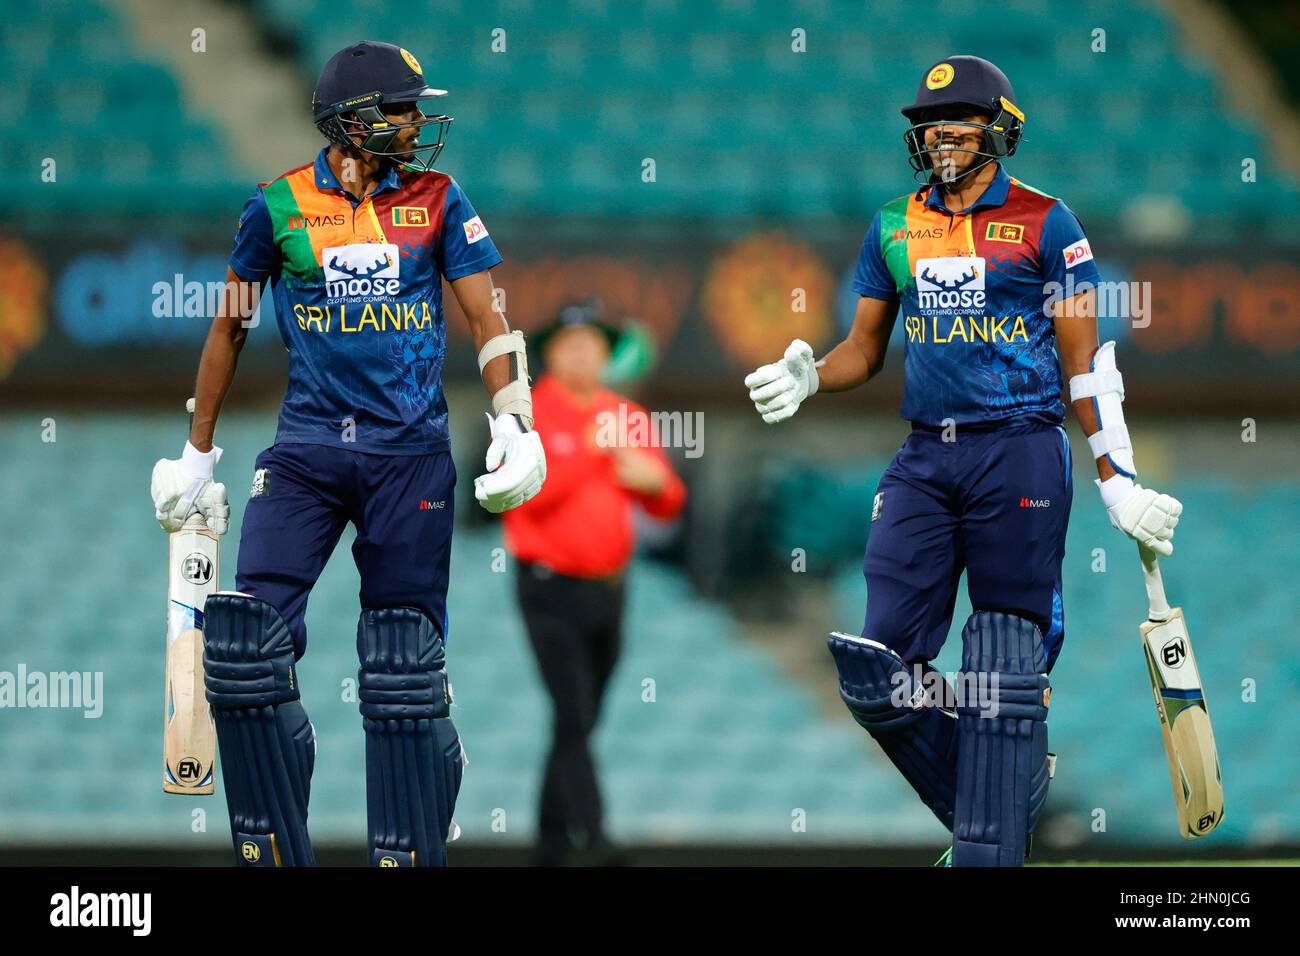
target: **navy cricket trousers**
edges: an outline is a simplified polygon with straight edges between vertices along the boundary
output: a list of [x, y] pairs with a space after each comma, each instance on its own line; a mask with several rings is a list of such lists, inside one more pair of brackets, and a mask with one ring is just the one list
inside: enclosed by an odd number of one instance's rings
[[258, 455], [250, 501], [243, 517], [235, 588], [276, 606], [293, 636], [296, 658], [301, 658], [306, 649], [305, 612], [308, 596], [349, 521], [358, 532], [351, 551], [361, 577], [360, 602], [362, 608], [413, 607], [423, 612], [446, 640], [446, 595], [448, 585], [456, 474], [450, 451], [411, 456], [393, 456], [356, 452], [325, 445], [277, 444]]
[[1061, 596], [1061, 568], [1072, 496], [1071, 463], [1068, 439], [1061, 426], [1037, 421], [1019, 421], [986, 430], [958, 426], [948, 442], [939, 428], [915, 427], [882, 477], [875, 497], [864, 565], [868, 596], [863, 636], [886, 645], [908, 663], [936, 658], [949, 633], [961, 573], [965, 570], [973, 610], [1015, 613], [1036, 623], [1043, 635], [1049, 671], [1060, 651], [1065, 626]]

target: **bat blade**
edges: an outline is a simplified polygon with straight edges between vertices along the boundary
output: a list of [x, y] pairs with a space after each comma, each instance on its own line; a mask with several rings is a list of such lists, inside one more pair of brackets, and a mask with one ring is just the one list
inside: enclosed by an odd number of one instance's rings
[[164, 710], [163, 791], [169, 793], [205, 795], [214, 793], [216, 746], [215, 728], [204, 690], [203, 662], [203, 608], [207, 596], [219, 588], [219, 540], [198, 515], [191, 517], [183, 529], [170, 535]]
[[1180, 833], [1186, 839], [1197, 839], [1213, 831], [1224, 819], [1224, 801], [1221, 768], [1200, 676], [1181, 608], [1173, 608], [1165, 620], [1144, 622], [1140, 628], [1151, 683], [1169, 768]]

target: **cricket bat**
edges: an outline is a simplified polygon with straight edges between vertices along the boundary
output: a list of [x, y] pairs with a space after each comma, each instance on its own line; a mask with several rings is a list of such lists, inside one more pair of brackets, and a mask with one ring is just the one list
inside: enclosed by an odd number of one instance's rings
[[1169, 768], [1180, 832], [1188, 841], [1207, 835], [1220, 824], [1225, 813], [1220, 764], [1202, 684], [1181, 608], [1169, 608], [1155, 552], [1139, 546], [1149, 603], [1148, 620], [1139, 627]]
[[[169, 548], [164, 729], [163, 742], [163, 791], [168, 793], [207, 795], [214, 793], [216, 744], [215, 727], [205, 695], [203, 663], [203, 609], [207, 596], [219, 589], [219, 536], [209, 529], [201, 513], [188, 517], [182, 529], [169, 535]], [[190, 398], [186, 406], [192, 420], [195, 399]]]

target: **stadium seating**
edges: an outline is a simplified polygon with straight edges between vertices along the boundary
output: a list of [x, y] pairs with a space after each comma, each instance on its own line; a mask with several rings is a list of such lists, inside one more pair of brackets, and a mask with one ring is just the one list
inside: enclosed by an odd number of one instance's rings
[[[1030, 119], [1024, 149], [1009, 168], [1030, 184], [1066, 196], [1087, 224], [1113, 222], [1142, 197], [1174, 196], [1191, 213], [1198, 240], [1291, 238], [1300, 205], [1295, 181], [1276, 183], [1260, 118], [1235, 110], [1221, 76], [1185, 46], [1161, 3], [1102, 0], [1088, 5], [1008, 0], [995, 18], [964, 0], [932, 0], [924, 32], [910, 1], [665, 0], [441, 0], [433, 14], [396, 16], [387, 0], [251, 0], [248, 7], [298, 71], [303, 93], [333, 51], [364, 36], [395, 41], [416, 52], [456, 119], [440, 166], [463, 180], [485, 216], [610, 216], [597, 241], [656, 216], [728, 234], [738, 216], [763, 216], [806, 233], [858, 223], [910, 183], [898, 107], [912, 96], [920, 68], [952, 50], [987, 54], [1010, 73]], [[0, 411], [1, 669], [102, 673], [102, 713], [0, 710], [0, 842], [225, 842], [224, 802], [166, 799], [159, 787], [165, 541], [143, 491], [153, 460], [178, 450], [178, 415], [97, 409], [81, 399], [82, 356], [61, 393], [81, 410], [52, 410], [58, 441], [41, 440], [43, 410]], [[623, 840], [942, 844], [942, 831], [835, 700], [833, 690], [787, 674], [723, 603], [702, 599], [678, 569], [644, 560], [633, 570], [625, 649], [596, 742], [614, 835]], [[0, 0], [1, 132], [9, 137], [0, 167], [17, 184], [14, 219], [33, 226], [57, 293], [71, 296], [61, 239], [67, 230], [128, 242], [164, 276], [181, 272], [179, 230], [225, 242], [260, 164], [234, 152], [225, 128], [187, 103], [180, 77], [141, 44], [114, 0]], [[1214, 844], [1300, 843], [1295, 801], [1297, 716], [1284, 706], [1300, 689], [1300, 664], [1290, 645], [1300, 488], [1292, 475], [1228, 477], [1235, 463], [1177, 475], [1187, 513], [1167, 575], [1173, 597], [1188, 609], [1227, 776], [1228, 814]], [[1084, 834], [1101, 808], [1114, 842], [1179, 844], [1137, 633], [1144, 598], [1131, 551], [1081, 486], [1071, 526], [1066, 567], [1066, 643], [1055, 681], [1051, 738], [1062, 759], [1045, 822], [1061, 841]], [[457, 817], [469, 841], [519, 844], [531, 838], [549, 714], [506, 575], [490, 568], [499, 533], [491, 524], [458, 529], [453, 563], [449, 668], [469, 764]], [[321, 742], [310, 819], [318, 840], [359, 842], [364, 831], [363, 737], [355, 701], [357, 582], [347, 534], [311, 600], [302, 687]], [[757, 546], [784, 563], [795, 546], [808, 553], [809, 587], [825, 587], [835, 618], [852, 629], [863, 617], [862, 545], [882, 457], [808, 468], [787, 457], [754, 491]], [[122, 276], [109, 318], [57, 302], [49, 323], [51, 348], [108, 344], [147, 290], [134, 267]], [[223, 417], [221, 439], [237, 528], [255, 455], [273, 439], [270, 410]], [[222, 582], [233, 587], [238, 533], [224, 539]], [[1241, 182], [1242, 157], [1258, 157], [1269, 184]], [[1259, 567], [1224, 574], [1223, 555], [1260, 555]], [[44, 158], [58, 159], [57, 187], [36, 187]], [[951, 639], [938, 666], [955, 671], [960, 647]], [[1107, 52], [1092, 52], [1092, 29], [1107, 29]], [[790, 51], [793, 29], [807, 31], [807, 53]], [[642, 182], [644, 159], [656, 160], [655, 183]], [[970, 609], [962, 589], [953, 634]], [[505, 30], [506, 52], [491, 49], [496, 28]], [[1097, 547], [1106, 549], [1106, 571], [1093, 570]]]
[[[126, 16], [104, 0], [45, 0], [38, 4], [16, 0], [0, 0], [0, 43], [7, 53], [0, 61], [0, 83], [7, 92], [5, 109], [0, 111], [0, 129], [17, 148], [6, 150], [0, 167], [18, 183], [48, 186], [21, 190], [21, 205], [35, 209], [61, 209], [85, 212], [133, 210], [148, 214], [163, 210], [206, 208], [236, 202], [250, 179], [233, 173], [221, 134], [184, 102], [174, 74], [135, 44]], [[48, 157], [58, 162], [55, 183], [41, 183], [42, 161]]]
[[[298, 42], [301, 67], [311, 77], [336, 49], [364, 35], [400, 42], [420, 55], [432, 82], [450, 90], [446, 108], [459, 118], [441, 163], [501, 210], [626, 214], [763, 214], [810, 219], [869, 215], [881, 202], [905, 190], [908, 180], [898, 107], [910, 98], [921, 66], [954, 49], [989, 56], [1011, 76], [1030, 119], [1023, 152], [1013, 161], [1013, 174], [1051, 193], [1065, 193], [1085, 221], [1109, 219], [1142, 194], [1175, 195], [1193, 213], [1227, 225], [1278, 223], [1268, 207], [1300, 210], [1294, 181], [1269, 195], [1240, 180], [1240, 159], [1267, 152], [1253, 120], [1229, 109], [1223, 85], [1205, 62], [1182, 46], [1165, 12], [1155, 4], [1112, 1], [1082, 7], [1021, 0], [991, 18], [970, 3], [941, 2], [924, 31], [916, 29], [914, 6], [899, 0], [870, 3], [798, 3], [790, 11], [755, 2], [707, 4], [657, 0], [636, 11], [608, 0], [556, 4], [524, 0], [445, 4], [437, 22], [426, 20], [395, 27], [383, 4], [353, 0], [328, 5], [352, 9], [350, 16], [317, 17], [318, 3], [259, 0], [268, 23]], [[791, 29], [806, 30], [806, 53], [791, 53]], [[641, 162], [656, 160], [655, 185], [641, 182]], [[1105, 52], [1093, 52], [1093, 29], [1107, 29]], [[492, 52], [493, 29], [505, 30], [506, 52]], [[1153, 146], [1157, 123], [1161, 142], [1178, 144], [1177, 151]]]
[[[43, 503], [38, 515], [18, 506], [0, 510], [0, 540], [8, 542], [0, 625], [9, 649], [5, 669], [103, 672], [102, 717], [66, 710], [6, 711], [0, 741], [0, 841], [223, 841], [226, 826], [221, 798], [207, 802], [207, 835], [191, 833], [193, 803], [162, 795], [159, 784], [165, 538], [152, 521], [144, 486], [152, 460], [174, 451], [176, 423], [166, 415], [54, 413], [57, 441], [43, 444], [29, 416], [0, 416], [0, 447], [24, 450], [0, 460], [0, 501]], [[641, 562], [633, 569], [625, 656], [613, 680], [597, 742], [613, 832], [627, 840], [792, 841], [943, 843], [942, 831], [829, 694], [791, 679], [762, 649], [742, 639], [740, 625], [722, 605], [700, 599], [678, 570]], [[1243, 486], [1187, 476], [1178, 484], [1190, 517], [1168, 585], [1189, 613], [1219, 737], [1230, 808], [1219, 842], [1300, 837], [1294, 814], [1282, 813], [1278, 801], [1293, 780], [1295, 720], [1265, 703], [1244, 703], [1242, 680], [1254, 680], [1261, 701], [1294, 695], [1300, 674], [1277, 635], [1287, 633], [1291, 602], [1284, 592], [1220, 573], [1215, 556], [1245, 527], [1262, 553], [1286, 555], [1285, 537], [1300, 517], [1300, 494], [1294, 485]], [[1176, 841], [1164, 762], [1136, 634], [1144, 597], [1131, 554], [1100, 511], [1080, 503], [1073, 515], [1066, 569], [1067, 641], [1054, 682], [1052, 745], [1062, 756], [1050, 814], [1079, 828], [1101, 807], [1114, 841]], [[534, 833], [537, 786], [547, 741], [548, 709], [512, 598], [512, 577], [491, 569], [496, 529], [458, 530], [452, 565], [449, 666], [456, 697], [455, 714], [470, 760], [457, 816], [468, 841], [520, 843]], [[321, 841], [358, 841], [364, 830], [363, 738], [355, 701], [357, 577], [348, 552], [349, 530], [310, 600], [308, 654], [299, 667], [307, 707], [319, 732], [320, 754], [313, 786], [312, 829]], [[223, 463], [237, 526], [246, 498], [237, 483], [272, 436], [271, 417], [239, 414], [222, 419]], [[865, 586], [844, 534], [829, 526], [835, 615], [851, 628], [861, 619]], [[867, 503], [882, 461], [836, 471], [823, 494], [804, 475], [801, 494], [843, 514]], [[236, 533], [224, 539], [222, 584], [232, 588], [238, 544]], [[796, 532], [816, 551], [816, 527], [774, 528], [774, 541]], [[960, 650], [952, 639], [938, 664], [955, 671]], [[1107, 572], [1092, 572], [1094, 546], [1107, 549]], [[806, 812], [806, 833], [793, 827], [799, 809]], [[963, 591], [955, 619], [970, 613]], [[94, 461], [93, 484], [81, 469]], [[844, 521], [858, 537], [866, 526]]]
[[[33, 453], [0, 465], [0, 491], [9, 501], [69, 501], [68, 511], [46, 513], [37, 538], [21, 508], [0, 511], [0, 540], [26, 540], [27, 552], [8, 563], [0, 609], [0, 634], [21, 636], [29, 671], [101, 671], [104, 676], [103, 715], [91, 720], [69, 710], [8, 712], [0, 744], [0, 842], [36, 840], [182, 840], [189, 834], [191, 802], [163, 797], [159, 784], [164, 536], [152, 523], [146, 498], [136, 509], [118, 499], [122, 489], [141, 489], [153, 459], [172, 452], [174, 423], [125, 415], [101, 417], [56, 416], [58, 441], [44, 445], [28, 436], [29, 422], [0, 418], [0, 441], [19, 443]], [[634, 574], [626, 655], [614, 681], [597, 747], [606, 775], [612, 827], [625, 838], [670, 839], [679, 836], [776, 841], [793, 837], [792, 811], [807, 811], [810, 837], [865, 838], [871, 822], [868, 799], [899, 809], [890, 830], [899, 838], [932, 836], [933, 823], [911, 806], [901, 782], [872, 771], [872, 757], [852, 724], [817, 712], [806, 692], [790, 684], [762, 654], [739, 640], [736, 624], [722, 608], [699, 601], [679, 573], [646, 564]], [[450, 608], [450, 666], [459, 724], [471, 762], [456, 817], [468, 839], [520, 841], [531, 835], [549, 713], [512, 600], [510, 575], [491, 572], [490, 551], [500, 543], [496, 529], [458, 533]], [[299, 668], [307, 707], [319, 733], [320, 755], [313, 784], [312, 829], [319, 840], [357, 840], [364, 832], [363, 737], [355, 703], [357, 580], [349, 555], [350, 531], [313, 595], [308, 615], [309, 653]], [[257, 451], [271, 440], [269, 418], [223, 418], [224, 473], [248, 475]], [[232, 588], [238, 548], [235, 534], [224, 539], [222, 583]], [[95, 460], [98, 495], [89, 495], [74, 463]], [[209, 801], [211, 840], [225, 839], [223, 805]], [[68, 601], [51, 604], [51, 581], [68, 581]], [[506, 832], [492, 830], [493, 812], [505, 811]], [[247, 499], [231, 488], [236, 523]], [[654, 701], [642, 701], [645, 679], [655, 680]]]
[[[1240, 180], [1240, 162], [1249, 155], [1267, 164], [1267, 148], [1254, 119], [1230, 108], [1221, 79], [1185, 47], [1160, 7], [1109, 0], [1084, 7], [1020, 0], [993, 21], [969, 3], [941, 3], [933, 21], [943, 28], [916, 31], [913, 6], [898, 0], [870, 4], [802, 2], [779, 14], [763, 3], [690, 4], [680, 0], [656, 0], [637, 10], [606, 0], [554, 4], [531, 0], [439, 3], [437, 15], [394, 21], [389, 5], [368, 0], [257, 0], [264, 29], [294, 44], [304, 83], [311, 83], [331, 53], [363, 36], [392, 39], [417, 52], [434, 84], [450, 89], [446, 108], [458, 118], [441, 164], [490, 201], [494, 213], [685, 215], [761, 214], [790, 218], [865, 217], [908, 184], [898, 107], [911, 96], [920, 66], [954, 49], [988, 55], [1013, 77], [1029, 119], [1024, 148], [1011, 167], [1015, 175], [1049, 192], [1066, 194], [1084, 221], [1112, 220], [1139, 196], [1172, 195], [1209, 226], [1283, 229], [1300, 207], [1295, 180], [1266, 190]], [[8, 153], [6, 162], [30, 173], [46, 155], [61, 157], [61, 189], [25, 195], [29, 205], [87, 208], [229, 208], [245, 195], [257, 158], [228, 155], [225, 135], [199, 117], [174, 125], [182, 101], [174, 76], [134, 47], [128, 25], [104, 0], [34, 5], [18, 0], [0, 0], [0, 32], [9, 51], [0, 76], [15, 94], [0, 124], [12, 129], [55, 121], [53, 134]], [[53, 26], [58, 7], [75, 8], [76, 30]], [[1092, 52], [1092, 29], [1107, 28], [1106, 52]], [[790, 51], [794, 28], [806, 30], [806, 53]], [[655, 183], [642, 182], [642, 161], [656, 160]], [[505, 29], [506, 52], [492, 51], [493, 29]]]

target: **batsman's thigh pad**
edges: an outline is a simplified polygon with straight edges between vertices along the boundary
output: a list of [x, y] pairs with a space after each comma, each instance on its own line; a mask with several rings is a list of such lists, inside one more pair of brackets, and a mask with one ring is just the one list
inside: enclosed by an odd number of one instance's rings
[[462, 774], [462, 749], [450, 716], [451, 694], [445, 670], [445, 647], [437, 629], [423, 613], [412, 608], [365, 609], [359, 622], [357, 643], [360, 662], [360, 706], [366, 737], [367, 793], [371, 866], [438, 866], [447, 864], [445, 846]]
[[1042, 634], [1032, 621], [1006, 613], [982, 611], [972, 614], [963, 631], [963, 674], [958, 696], [957, 790], [953, 866], [1023, 866], [1028, 835], [1033, 829], [1046, 798], [1049, 779], [1046, 723], [1050, 693]]
[[205, 607], [204, 660], [206, 694], [213, 711], [235, 850], [241, 864], [275, 866], [315, 865], [306, 825], [311, 775], [315, 758], [315, 732], [300, 701], [294, 666], [293, 639], [278, 610], [264, 601], [240, 593], [220, 592], [208, 597]]
[[[856, 721], [865, 728], [945, 827], [952, 830], [955, 804], [957, 761], [955, 715], [927, 697], [926, 685], [917, 681], [915, 672], [894, 651], [875, 641], [857, 636], [833, 632], [827, 641], [839, 673], [840, 695]], [[927, 669], [934, 679], [943, 680], [937, 672]]]

